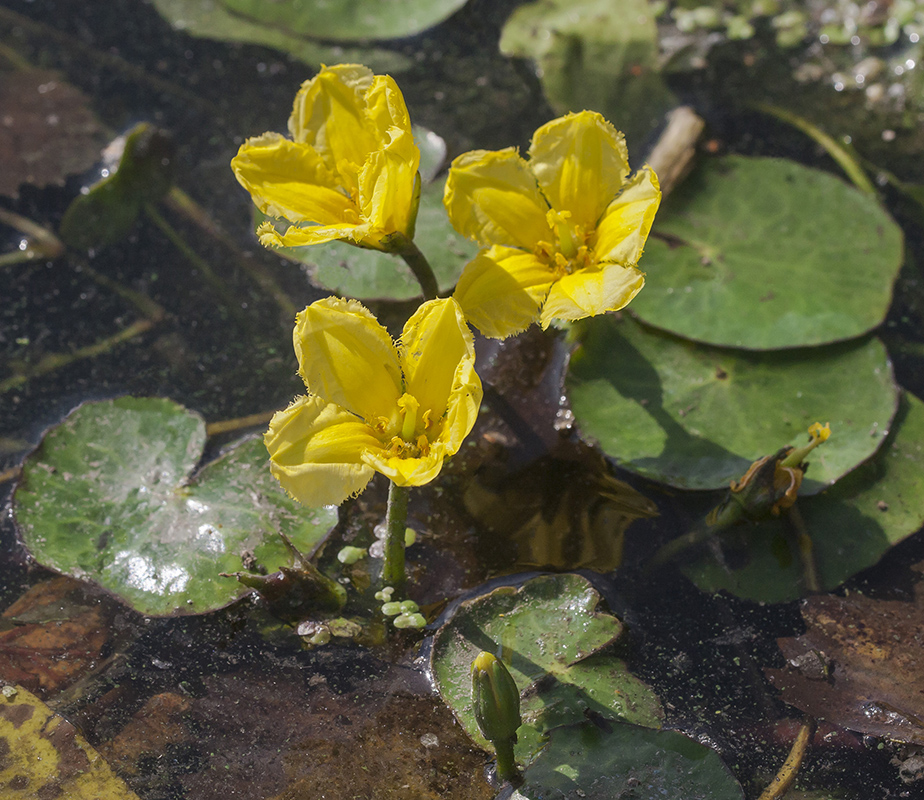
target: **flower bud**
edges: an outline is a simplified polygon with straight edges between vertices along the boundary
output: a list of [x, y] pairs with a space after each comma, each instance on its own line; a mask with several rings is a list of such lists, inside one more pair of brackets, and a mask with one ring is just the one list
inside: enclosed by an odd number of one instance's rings
[[488, 652], [481, 652], [472, 663], [472, 696], [473, 708], [478, 725], [483, 735], [496, 746], [497, 741], [516, 741], [516, 730], [521, 725], [519, 692], [513, 679], [504, 663]]
[[513, 745], [517, 739], [516, 731], [521, 724], [519, 691], [505, 664], [490, 653], [482, 651], [472, 663], [472, 697], [473, 709], [480, 731], [494, 746], [497, 757], [497, 774], [500, 779], [518, 782], [521, 777], [514, 760]]

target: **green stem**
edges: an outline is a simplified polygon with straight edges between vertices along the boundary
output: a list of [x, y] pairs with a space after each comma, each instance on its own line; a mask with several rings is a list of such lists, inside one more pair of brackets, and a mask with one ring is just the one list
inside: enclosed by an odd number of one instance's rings
[[87, 346], [68, 353], [51, 353], [44, 356], [35, 364], [18, 373], [0, 381], [0, 395], [26, 383], [33, 378], [42, 376], [82, 359], [86, 359], [109, 352], [119, 345], [151, 329], [156, 323], [149, 319], [143, 319], [135, 322], [119, 332]]
[[434, 299], [438, 296], [439, 290], [436, 277], [427, 259], [412, 240], [403, 235], [397, 234], [389, 243], [389, 251], [398, 255], [405, 261], [411, 270], [421, 287], [423, 296], [425, 301]]
[[649, 561], [645, 568], [646, 573], [659, 569], [687, 550], [707, 541], [716, 534], [716, 529], [704, 525], [693, 530], [664, 544]]
[[663, 566], [684, 552], [703, 543], [736, 524], [741, 519], [743, 510], [740, 504], [732, 498], [717, 508], [715, 519], [704, 523], [685, 534], [666, 543], [652, 557], [645, 568], [646, 572], [650, 572]]
[[511, 738], [507, 740], [492, 742], [494, 746], [497, 760], [497, 776], [500, 781], [509, 781], [516, 786], [522, 783], [523, 779], [516, 764], [514, 757], [514, 742]]
[[63, 255], [65, 251], [65, 246], [53, 233], [29, 219], [10, 211], [0, 208], [0, 223], [10, 226], [26, 236], [26, 249], [0, 255], [0, 267], [11, 265], [37, 259], [53, 260]]
[[409, 487], [401, 487], [392, 482], [389, 489], [386, 523], [386, 536], [384, 548], [383, 584], [397, 588], [403, 585], [406, 577], [405, 572], [405, 535], [408, 509]]

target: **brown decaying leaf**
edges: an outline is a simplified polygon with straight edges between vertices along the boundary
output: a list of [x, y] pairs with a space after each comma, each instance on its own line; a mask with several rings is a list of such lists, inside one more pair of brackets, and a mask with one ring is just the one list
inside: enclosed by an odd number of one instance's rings
[[767, 669], [768, 678], [780, 690], [785, 701], [807, 713], [857, 732], [904, 742], [924, 744], [924, 585], [918, 582], [913, 602], [874, 599], [856, 594], [845, 597], [821, 596], [809, 598], [801, 610], [808, 629], [802, 636], [777, 640], [788, 663], [784, 669]]
[[47, 697], [69, 685], [98, 665], [101, 652], [111, 638], [111, 620], [115, 604], [103, 598], [92, 598], [84, 593], [85, 584], [70, 578], [58, 577], [39, 583], [32, 587], [4, 612], [0, 620], [6, 629], [0, 632], [0, 679], [17, 684]]
[[0, 72], [0, 194], [16, 197], [21, 184], [27, 183], [42, 187], [49, 184], [62, 184], [67, 176], [84, 172], [96, 162], [107, 139], [103, 127], [90, 108], [88, 99], [80, 90], [65, 82], [59, 72], [41, 69], [24, 69], [11, 72]]

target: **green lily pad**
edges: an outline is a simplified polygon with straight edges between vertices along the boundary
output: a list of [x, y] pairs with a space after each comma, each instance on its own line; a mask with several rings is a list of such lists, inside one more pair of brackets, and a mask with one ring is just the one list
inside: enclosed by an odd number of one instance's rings
[[662, 800], [666, 798], [683, 798], [687, 800], [743, 800], [743, 790], [714, 751], [677, 732], [655, 730], [623, 724], [613, 725], [607, 732], [589, 723], [555, 729], [551, 732], [548, 746], [525, 771], [523, 785], [511, 795], [511, 800], [604, 800], [627, 798], [634, 800]]
[[[341, 242], [332, 242], [327, 244], [293, 248], [280, 248], [280, 252], [295, 260], [306, 264], [314, 283], [334, 294], [365, 300], [406, 300], [421, 296], [421, 290], [409, 267], [400, 257], [379, 251], [363, 249]], [[441, 292], [452, 290], [468, 261], [477, 253], [477, 245], [456, 232], [450, 224], [442, 201], [444, 179], [423, 186], [416, 226], [415, 243], [427, 258], [433, 269]], [[284, 222], [279, 224], [283, 228], [289, 224]]]
[[256, 23], [270, 27], [281, 27], [291, 32], [319, 39], [339, 41], [385, 40], [413, 36], [439, 23], [464, 6], [466, 0], [348, 0], [325, 0], [321, 2], [307, 2], [303, 0], [276, 0], [272, 4], [261, 0], [219, 0], [233, 14], [245, 17]]
[[[384, 49], [366, 46], [347, 48], [323, 41], [323, 36], [315, 30], [308, 32], [295, 30], [287, 23], [280, 25], [268, 22], [264, 13], [252, 18], [240, 15], [218, 0], [153, 0], [154, 7], [173, 27], [198, 37], [223, 41], [236, 41], [266, 46], [289, 54], [303, 62], [312, 65], [343, 63], [362, 63], [376, 71], [387, 72], [399, 72], [411, 66], [411, 59], [402, 54]], [[253, 7], [265, 11], [288, 3], [254, 3]]]
[[140, 612], [150, 615], [203, 613], [229, 604], [246, 591], [234, 579], [219, 577], [218, 573], [239, 570], [246, 552], [271, 572], [290, 563], [279, 532], [285, 533], [300, 551], [311, 552], [337, 521], [336, 509], [305, 509], [287, 496], [268, 471], [266, 450], [260, 440], [246, 440], [191, 476], [205, 445], [205, 422], [200, 416], [164, 398], [125, 398], [82, 405], [51, 431], [24, 464], [22, 478], [13, 496], [13, 515], [24, 544], [39, 563], [73, 577], [94, 581]]
[[623, 468], [683, 489], [721, 489], [742, 476], [752, 462], [785, 446], [808, 444], [807, 427], [817, 421], [831, 424], [832, 437], [811, 456], [812, 465], [802, 485], [803, 495], [818, 492], [873, 455], [881, 444], [897, 408], [899, 393], [884, 346], [875, 338], [816, 349], [757, 354], [698, 346], [643, 328], [630, 320], [604, 316], [587, 320], [581, 329], [582, 347], [571, 357], [566, 384], [577, 424], [583, 436], [598, 441], [604, 452]]
[[471, 706], [471, 665], [478, 653], [485, 650], [502, 657], [520, 690], [522, 721], [516, 748], [517, 759], [526, 764], [541, 746], [542, 733], [555, 726], [583, 720], [586, 709], [611, 719], [658, 727], [662, 714], [659, 701], [650, 688], [630, 673], [620, 659], [597, 652], [618, 638], [624, 627], [618, 619], [596, 609], [601, 598], [585, 578], [571, 574], [539, 576], [518, 587], [502, 587], [462, 604], [451, 619], [434, 636], [431, 667], [438, 690], [472, 739], [482, 747], [491, 748], [478, 729]]
[[[892, 547], [924, 526], [924, 402], [906, 393], [885, 443], [873, 459], [861, 466], [822, 495], [800, 499], [797, 505], [812, 541], [820, 588], [828, 592], [853, 575], [875, 564]], [[784, 519], [736, 527], [723, 537], [730, 553], [721, 566], [711, 552], [699, 551], [682, 569], [704, 591], [726, 590], [739, 596], [765, 602], [785, 602], [806, 594], [801, 579], [801, 568]]]
[[648, 323], [681, 336], [709, 344], [759, 350], [810, 346], [858, 337], [881, 324], [890, 305], [893, 285], [903, 261], [903, 237], [900, 229], [874, 197], [861, 193], [835, 176], [782, 159], [732, 156], [705, 161], [660, 208], [642, 263], [648, 274], [646, 286], [633, 303], [632, 311]]
[[660, 122], [664, 113], [677, 104], [660, 73], [658, 37], [652, 4], [644, 0], [541, 0], [518, 7], [504, 25], [499, 46], [504, 55], [534, 59], [548, 101], [560, 113], [590, 109], [601, 113], [627, 135], [630, 146], [639, 145]]

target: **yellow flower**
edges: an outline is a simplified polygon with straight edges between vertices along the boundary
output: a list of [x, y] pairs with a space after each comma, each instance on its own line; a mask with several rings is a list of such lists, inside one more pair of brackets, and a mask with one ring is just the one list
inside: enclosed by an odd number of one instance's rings
[[474, 424], [482, 397], [482, 385], [474, 369], [473, 336], [458, 305], [452, 298], [426, 301], [406, 323], [398, 346], [375, 318], [360, 302], [329, 297], [316, 302], [298, 314], [294, 335], [295, 351], [308, 393], [274, 415], [264, 439], [271, 458], [271, 470], [284, 488], [301, 503], [310, 506], [336, 504], [362, 491], [376, 470], [401, 486], [420, 486], [438, 476], [444, 458], [455, 454]]
[[644, 274], [636, 268], [660, 201], [660, 191], [655, 173], [646, 167], [630, 178], [624, 136], [598, 113], [586, 111], [551, 121], [534, 132], [527, 162], [512, 147], [499, 151], [473, 151], [456, 158], [451, 166], [443, 198], [452, 223], [459, 232], [487, 246], [466, 267], [454, 294], [469, 321], [488, 337], [502, 338], [522, 330], [537, 319], [545, 329], [554, 319], [573, 320], [623, 308], [644, 285]]
[[390, 76], [378, 76], [359, 64], [323, 67], [316, 77], [304, 83], [297, 95], [289, 122], [291, 140], [272, 132], [246, 140], [231, 163], [233, 171], [263, 213], [293, 223], [281, 236], [270, 221], [263, 223], [257, 231], [263, 246], [298, 246], [342, 240], [367, 248], [388, 250], [389, 240], [397, 235], [412, 238], [419, 197], [419, 150], [413, 141], [409, 116], [400, 90]]

